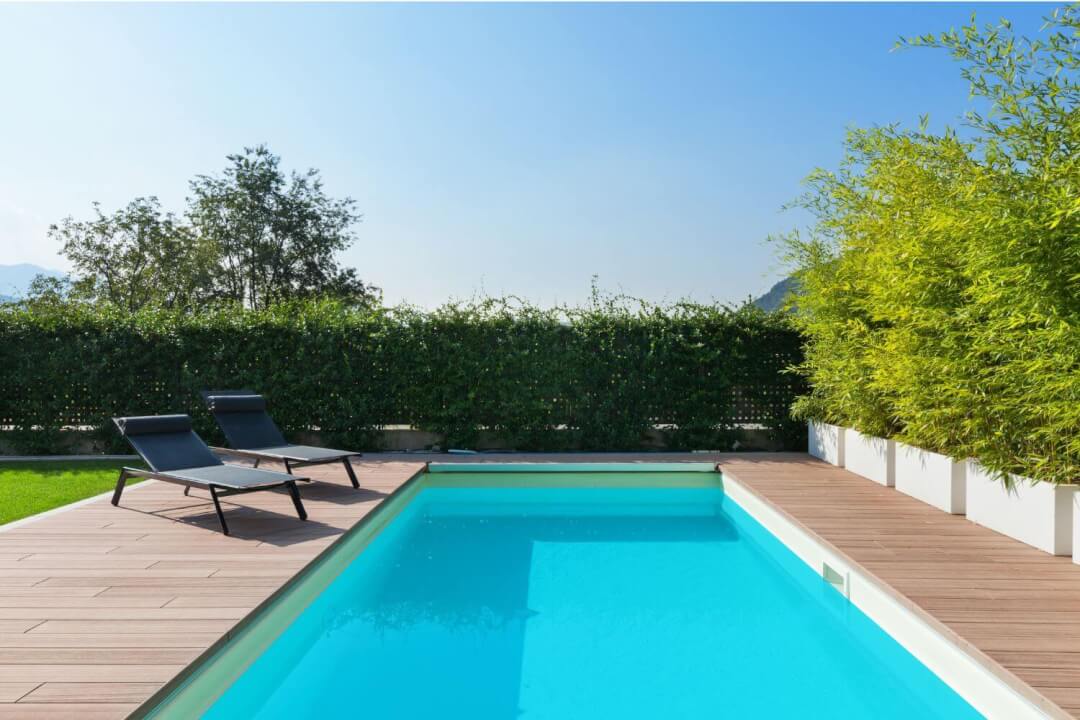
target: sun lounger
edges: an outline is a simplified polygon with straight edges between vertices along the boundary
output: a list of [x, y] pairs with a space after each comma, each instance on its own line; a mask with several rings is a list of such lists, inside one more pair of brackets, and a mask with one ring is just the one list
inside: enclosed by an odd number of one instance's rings
[[301, 520], [308, 519], [295, 482], [308, 479], [287, 474], [223, 463], [192, 429], [191, 418], [187, 414], [114, 418], [114, 424], [147, 464], [150, 470], [124, 467], [121, 471], [112, 500], [114, 506], [118, 505], [128, 477], [146, 477], [185, 486], [185, 495], [192, 487], [208, 489], [224, 534], [228, 535], [229, 531], [219, 499], [227, 496], [281, 488], [287, 490]]
[[263, 397], [247, 390], [219, 391], [209, 390], [202, 393], [207, 405], [225, 435], [230, 447], [213, 449], [219, 452], [252, 459], [256, 465], [263, 460], [273, 460], [283, 463], [289, 474], [294, 467], [341, 462], [344, 466], [353, 488], [361, 487], [349, 459], [362, 455], [354, 452], [288, 443], [266, 410], [266, 402]]

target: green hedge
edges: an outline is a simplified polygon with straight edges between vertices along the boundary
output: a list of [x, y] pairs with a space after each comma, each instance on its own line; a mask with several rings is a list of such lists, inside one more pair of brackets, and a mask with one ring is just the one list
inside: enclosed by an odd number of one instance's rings
[[804, 427], [790, 418], [787, 409], [803, 387], [801, 378], [783, 371], [801, 359], [800, 338], [783, 317], [746, 308], [736, 311], [699, 305], [633, 306], [611, 302], [584, 309], [545, 310], [507, 301], [489, 300], [426, 312], [408, 308], [356, 310], [331, 302], [292, 303], [261, 311], [219, 308], [192, 315], [150, 309], [135, 314], [81, 305], [0, 308], [0, 424], [11, 428], [3, 436], [22, 452], [55, 452], [62, 427], [90, 426], [103, 447], [120, 448], [108, 419], [115, 415], [188, 412], [207, 439], [221, 439], [197, 395], [203, 388], [248, 387], [267, 395], [275, 418], [287, 433], [318, 428], [327, 443], [366, 450], [376, 446], [379, 426], [403, 424], [440, 434], [448, 446], [473, 447], [483, 429], [514, 449], [641, 449], [646, 431], [660, 425], [666, 445], [673, 449], [729, 447], [743, 423], [761, 424], [784, 447], [799, 447]]

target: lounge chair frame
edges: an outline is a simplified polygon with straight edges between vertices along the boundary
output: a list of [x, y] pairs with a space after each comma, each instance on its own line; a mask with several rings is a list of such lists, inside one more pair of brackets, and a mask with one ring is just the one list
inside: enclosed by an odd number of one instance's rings
[[204, 488], [209, 491], [223, 534], [230, 535], [227, 522], [219, 499], [233, 495], [245, 494], [284, 487], [288, 492], [300, 519], [306, 521], [308, 516], [303, 504], [296, 484], [297, 480], [307, 480], [307, 478], [298, 478], [277, 483], [248, 488], [232, 488], [211, 483], [199, 483], [165, 473], [136, 468], [122, 467], [111, 501], [112, 506], [118, 506], [128, 479], [134, 477], [153, 479], [185, 486], [184, 495], [188, 495], [191, 488]]
[[[190, 418], [182, 415], [128, 418], [114, 418], [114, 424], [151, 469], [127, 467], [121, 469], [111, 500], [112, 506], [118, 506], [129, 478], [136, 477], [157, 480], [183, 486], [186, 497], [192, 488], [204, 488], [209, 491], [223, 534], [231, 534], [219, 499], [229, 496], [284, 488], [288, 493], [300, 519], [306, 521], [308, 516], [301, 499], [297, 485], [297, 481], [309, 481], [309, 478], [270, 472], [245, 470], [223, 464], [191, 428]], [[156, 431], [145, 429], [149, 422], [159, 423], [157, 432], [181, 436], [182, 441], [186, 438], [187, 447], [181, 449], [181, 453], [191, 453], [185, 456], [195, 460], [195, 464], [173, 468], [156, 466], [163, 460], [160, 446], [153, 453], [149, 447], [143, 447], [131, 437], [152, 437]], [[231, 467], [244, 474], [231, 483], [228, 477], [217, 477], [213, 480], [184, 476], [194, 471]], [[141, 431], [128, 433], [125, 424], [138, 422], [144, 427]], [[161, 429], [161, 422], [177, 426], [175, 431], [171, 428]], [[205, 457], [206, 462], [198, 464], [199, 457]], [[164, 458], [167, 462], [175, 462], [175, 457], [171, 460]]]
[[214, 446], [210, 446], [211, 450], [217, 454], [240, 457], [254, 461], [253, 467], [257, 468], [262, 460], [275, 460], [283, 463], [288, 474], [292, 474], [293, 468], [334, 463], [340, 461], [344, 466], [353, 488], [359, 490], [360, 484], [350, 461], [350, 457], [360, 457], [361, 453], [351, 453], [345, 456], [313, 461], [303, 461], [289, 458], [279, 454], [268, 454], [255, 449], [244, 450]]
[[[353, 489], [359, 489], [360, 485], [355, 470], [351, 464], [351, 457], [361, 457], [363, 453], [342, 451], [336, 455], [315, 460], [308, 460], [292, 457], [282, 452], [269, 453], [258, 448], [238, 448], [211, 446], [211, 450], [220, 455], [238, 457], [254, 461], [256, 469], [262, 460], [272, 460], [284, 463], [287, 474], [292, 474], [294, 468], [342, 462]], [[211, 397], [217, 396], [258, 395], [253, 390], [241, 389], [243, 390], [203, 390], [200, 394], [208, 405]], [[222, 431], [228, 434], [216, 412], [210, 410]]]

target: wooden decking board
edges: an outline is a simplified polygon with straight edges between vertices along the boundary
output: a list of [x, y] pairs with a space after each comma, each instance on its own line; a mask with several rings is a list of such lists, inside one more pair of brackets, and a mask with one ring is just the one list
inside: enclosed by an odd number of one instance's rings
[[286, 494], [260, 493], [233, 498], [225, 506], [234, 536], [221, 536], [209, 498], [197, 492], [186, 498], [176, 486], [153, 482], [128, 490], [119, 509], [101, 500], [0, 533], [0, 718], [103, 720], [125, 717], [389, 495], [429, 460], [563, 462], [604, 461], [719, 461], [728, 473], [858, 563], [968, 643], [1075, 716], [1080, 718], [1080, 567], [1038, 551], [801, 454], [710, 455], [669, 453], [640, 455], [514, 455], [456, 458], [420, 456], [371, 456], [356, 464], [365, 491], [352, 491], [342, 471], [332, 466], [304, 468], [317, 482], [301, 487], [310, 522], [298, 522]]
[[235, 623], [230, 620], [183, 620], [169, 619], [147, 620], [105, 620], [86, 618], [75, 620], [45, 620], [26, 632], [36, 634], [104, 634], [111, 635], [134, 634], [167, 634], [212, 633], [225, 634]]
[[140, 703], [148, 692], [153, 693], [156, 689], [156, 683], [79, 682], [48, 682], [41, 685], [22, 698], [22, 702], [33, 703], [76, 703], [85, 704], [108, 703]]
[[174, 598], [172, 596], [152, 595], [125, 599], [119, 602], [115, 597], [97, 598], [85, 595], [66, 596], [58, 597], [54, 590], [44, 595], [40, 591], [36, 594], [10, 595], [0, 595], [0, 613], [4, 609], [15, 608], [160, 608]]
[[[0, 587], [0, 598], [35, 597], [44, 598], [57, 596], [55, 589], [37, 585], [26, 587], [17, 586], [13, 587]], [[78, 597], [89, 598], [104, 592], [107, 588], [103, 586], [86, 586], [88, 587], [70, 588], [63, 596], [69, 598]]]
[[132, 682], [165, 683], [183, 669], [184, 664], [154, 665], [142, 664], [138, 665], [52, 664], [0, 664], [0, 682], [65, 682], [114, 683], [118, 674]]
[[21, 699], [40, 685], [40, 683], [34, 682], [25, 682], [21, 683], [15, 682], [0, 682], [0, 703], [15, 703]]
[[0, 720], [112, 720], [125, 717], [138, 707], [138, 703], [115, 704], [57, 703], [20, 702], [8, 704], [0, 703]]
[[6, 577], [0, 574], [0, 587], [31, 587], [47, 579], [44, 574], [40, 573], [37, 575], [28, 576]]
[[[227, 583], [218, 578], [207, 578], [216, 582], [201, 582], [196, 586], [121, 585], [117, 585], [103, 590], [96, 597], [109, 598], [145, 596], [149, 595], [158, 596], [164, 591], [172, 598], [198, 596], [238, 596], [243, 595], [264, 597], [271, 594], [279, 585], [263, 578], [256, 578], [238, 582], [234, 579], [226, 579]], [[64, 590], [84, 589], [67, 587]], [[48, 589], [47, 585], [43, 583], [41, 587]]]
[[130, 622], [135, 621], [158, 621], [173, 620], [178, 621], [201, 620], [238, 620], [245, 614], [242, 608], [230, 607], [105, 607], [95, 604], [82, 607], [47, 607], [43, 606], [31, 607], [0, 607], [0, 621], [8, 620], [69, 621], [85, 620]]
[[204, 607], [217, 608], [250, 608], [256, 606], [270, 595], [270, 591], [260, 594], [236, 595], [185, 595], [173, 597], [164, 607], [175, 608], [200, 608]]
[[165, 665], [187, 664], [196, 658], [200, 652], [194, 648], [38, 648], [0, 648], [0, 665], [26, 664], [31, 665]]
[[145, 633], [103, 634], [76, 633], [60, 634], [0, 633], [0, 648], [195, 648], [203, 650], [209, 647], [221, 637], [221, 633], [215, 632], [206, 633]]

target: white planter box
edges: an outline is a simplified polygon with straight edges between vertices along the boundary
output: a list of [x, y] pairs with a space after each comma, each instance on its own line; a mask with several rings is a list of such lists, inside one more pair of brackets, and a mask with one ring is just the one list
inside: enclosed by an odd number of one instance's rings
[[951, 514], [964, 514], [966, 502], [966, 462], [953, 460], [947, 456], [923, 450], [897, 441], [895, 448], [895, 487], [899, 491]]
[[1073, 562], [1080, 565], [1080, 492], [1074, 492], [1073, 497], [1073, 515], [1072, 519], [1073, 529], [1072, 539], [1073, 557]]
[[844, 467], [845, 461], [844, 443], [845, 435], [844, 428], [834, 425], [812, 421], [808, 425], [808, 450], [809, 454], [839, 467]]
[[894, 475], [895, 467], [895, 442], [881, 438], [863, 434], [851, 428], [846, 428], [844, 442], [845, 468], [852, 472], [883, 485], [891, 487], [895, 485]]
[[966, 517], [972, 521], [1054, 555], [1071, 555], [1073, 547], [1073, 519], [1075, 496], [1075, 486], [1057, 486], [1046, 483], [1033, 483], [1027, 478], [1014, 476], [1014, 489], [1006, 490], [1003, 484], [974, 460], [968, 460]]

